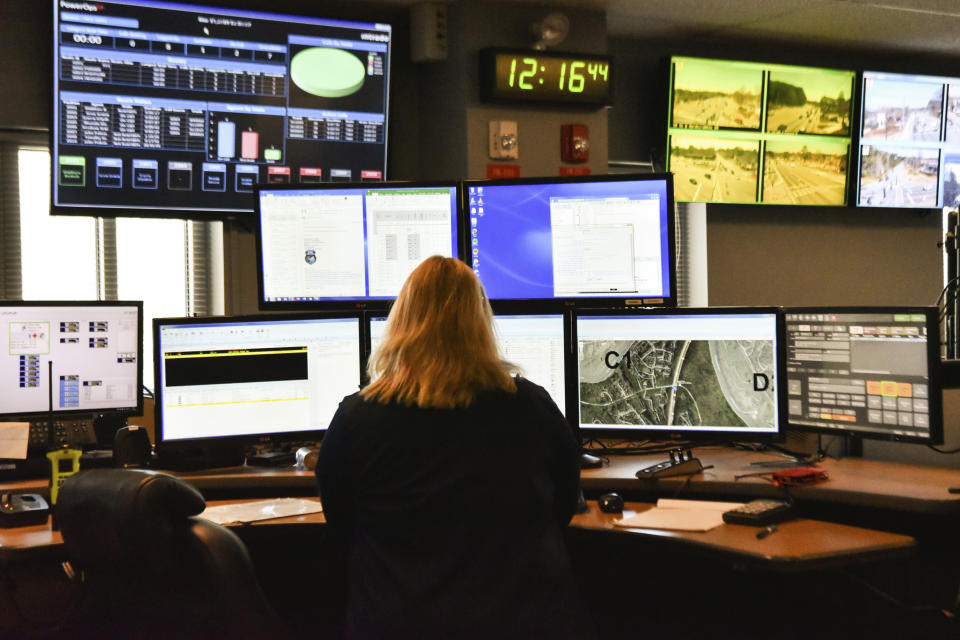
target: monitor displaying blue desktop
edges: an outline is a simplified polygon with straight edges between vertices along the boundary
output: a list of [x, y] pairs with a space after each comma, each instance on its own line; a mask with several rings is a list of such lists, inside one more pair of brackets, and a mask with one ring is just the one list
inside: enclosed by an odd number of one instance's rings
[[791, 427], [835, 435], [855, 435], [868, 438], [936, 444], [943, 441], [942, 399], [939, 381], [939, 320], [937, 307], [806, 307], [785, 309], [786, 318], [788, 422]]
[[653, 439], [739, 441], [763, 441], [777, 438], [783, 418], [783, 317], [775, 308], [712, 308], [694, 309], [626, 311], [599, 310], [575, 312], [575, 330], [580, 431], [583, 438], [625, 437], [637, 440]]
[[278, 438], [312, 433], [316, 436], [327, 427], [343, 397], [357, 391], [360, 385], [361, 339], [359, 314], [340, 314], [335, 317], [254, 316], [227, 318], [175, 318], [154, 320], [155, 392], [157, 442], [163, 444], [205, 441], [240, 442], [266, 436]]
[[407, 276], [425, 259], [433, 255], [459, 257], [458, 245], [459, 186], [458, 182], [428, 183], [333, 184], [292, 187], [260, 187], [256, 195], [258, 222], [256, 231], [258, 275], [261, 308], [340, 307], [384, 306], [397, 295]]
[[[494, 318], [494, 329], [502, 357], [518, 367], [520, 375], [543, 387], [562, 411], [566, 414], [566, 395], [565, 346], [568, 335], [568, 322], [563, 313], [526, 313], [517, 311], [496, 314]], [[370, 348], [371, 352], [381, 343], [386, 324], [386, 317], [374, 316], [369, 321]]]
[[46, 414], [50, 411], [58, 414], [118, 411], [138, 414], [142, 412], [142, 302], [91, 301], [87, 302], [5, 301], [0, 304], [0, 386], [0, 417], [9, 419]]
[[464, 182], [464, 216], [468, 221], [468, 259], [492, 300], [554, 300], [574, 306], [599, 306], [611, 304], [674, 306], [676, 298], [673, 180], [670, 174], [589, 176], [572, 178], [539, 178]]

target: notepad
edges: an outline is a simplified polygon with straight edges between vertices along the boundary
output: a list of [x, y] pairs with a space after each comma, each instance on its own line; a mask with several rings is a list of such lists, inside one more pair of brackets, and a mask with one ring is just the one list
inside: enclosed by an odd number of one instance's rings
[[646, 511], [614, 521], [614, 525], [627, 528], [645, 528], [682, 531], [707, 531], [723, 524], [722, 514], [726, 511], [742, 506], [743, 503], [692, 500], [660, 499], [654, 507]]
[[322, 512], [321, 503], [315, 500], [311, 500], [292, 498], [281, 498], [253, 502], [249, 502], [208, 507], [199, 516], [219, 524], [236, 523], [246, 523], [263, 520]]

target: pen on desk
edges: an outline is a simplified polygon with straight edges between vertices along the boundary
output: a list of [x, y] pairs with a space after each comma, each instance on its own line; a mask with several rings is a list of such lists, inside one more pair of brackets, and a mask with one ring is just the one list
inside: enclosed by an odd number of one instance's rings
[[757, 539], [762, 539], [773, 533], [777, 531], [777, 527], [774, 523], [763, 528], [762, 530], [758, 531], [756, 535]]

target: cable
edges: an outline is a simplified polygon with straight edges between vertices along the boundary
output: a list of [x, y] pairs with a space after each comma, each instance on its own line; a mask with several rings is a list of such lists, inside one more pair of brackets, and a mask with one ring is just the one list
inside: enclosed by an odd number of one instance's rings
[[898, 607], [905, 611], [916, 613], [923, 613], [934, 612], [939, 613], [947, 617], [952, 617], [954, 614], [947, 610], [933, 605], [911, 605], [903, 602], [894, 596], [884, 591], [877, 586], [870, 583], [866, 580], [846, 570], [840, 569], [835, 571], [836, 573], [847, 578], [863, 587], [872, 593], [885, 601]]
[[929, 449], [941, 454], [951, 454], [960, 453], [960, 446], [956, 449], [948, 450], [944, 450], [940, 449], [933, 445], [927, 445]]

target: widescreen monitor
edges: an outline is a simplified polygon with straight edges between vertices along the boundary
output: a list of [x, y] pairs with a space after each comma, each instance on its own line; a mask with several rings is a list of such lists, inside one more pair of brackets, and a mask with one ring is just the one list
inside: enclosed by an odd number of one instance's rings
[[327, 428], [342, 398], [360, 389], [361, 335], [359, 314], [293, 316], [280, 314], [259, 316], [155, 319], [153, 323], [157, 443], [168, 445], [191, 445], [213, 442], [220, 444], [252, 441], [261, 438], [279, 439], [315, 436]]
[[939, 350], [938, 312], [936, 307], [807, 307], [786, 309], [786, 378], [789, 426], [830, 434], [848, 434], [871, 438], [938, 444], [943, 440], [942, 403], [939, 379]]
[[[502, 358], [519, 367], [520, 375], [544, 388], [564, 414], [569, 416], [566, 386], [568, 375], [565, 355], [566, 345], [570, 344], [570, 320], [568, 314], [563, 312], [534, 311], [508, 306], [494, 312], [494, 329]], [[382, 340], [387, 318], [379, 315], [371, 315], [368, 320], [370, 353], [376, 349]]]
[[673, 306], [676, 302], [675, 243], [673, 177], [669, 174], [626, 174], [561, 178], [542, 178], [463, 181], [463, 195], [467, 259], [483, 284], [490, 300], [537, 300], [576, 306], [639, 305]]
[[673, 310], [595, 310], [574, 312], [574, 326], [580, 434], [583, 438], [624, 437], [633, 440], [760, 442], [778, 439], [783, 418], [783, 318], [776, 308], [686, 308]]
[[52, 202], [54, 213], [214, 217], [251, 216], [253, 205], [252, 191], [257, 184], [292, 184], [385, 179], [391, 33], [390, 25], [150, 0], [80, 2], [53, 0], [52, 149]]
[[0, 418], [46, 415], [51, 410], [56, 414], [74, 414], [112, 412], [142, 414], [142, 302], [92, 301], [74, 302], [0, 301], [0, 389]]
[[858, 206], [914, 208], [957, 207], [960, 203], [960, 78], [897, 74], [863, 71], [861, 132], [859, 153], [857, 202]]
[[377, 184], [334, 184], [288, 187], [259, 187], [256, 196], [257, 221], [256, 236], [260, 308], [352, 307], [385, 306], [395, 298], [408, 275], [425, 259], [433, 255], [459, 257], [458, 244], [459, 186], [457, 182], [381, 183]]
[[855, 81], [855, 71], [752, 62], [678, 57], [670, 58], [667, 168], [675, 174], [677, 202], [735, 203], [838, 206], [846, 204], [851, 134], [852, 101]]

